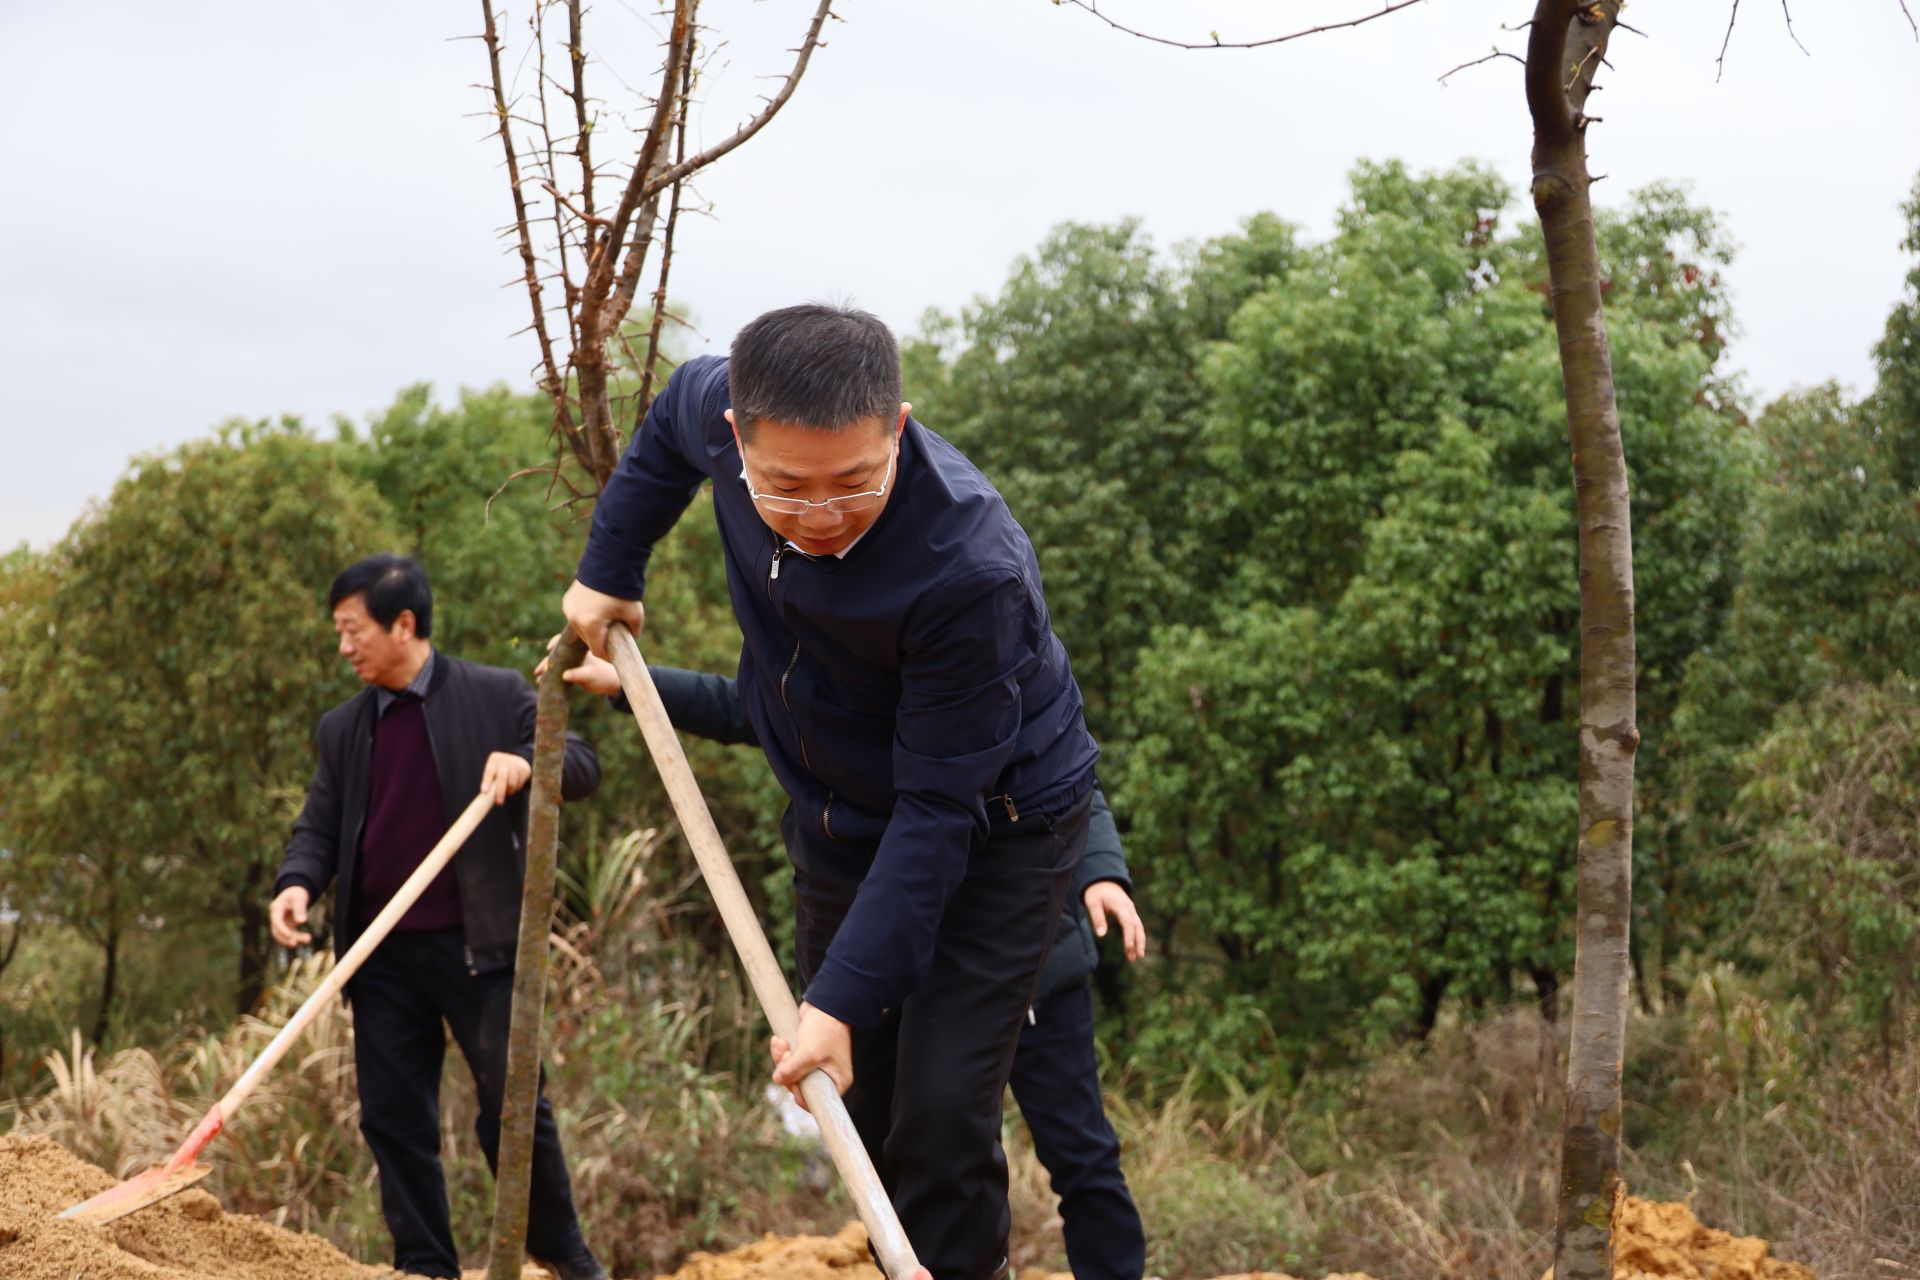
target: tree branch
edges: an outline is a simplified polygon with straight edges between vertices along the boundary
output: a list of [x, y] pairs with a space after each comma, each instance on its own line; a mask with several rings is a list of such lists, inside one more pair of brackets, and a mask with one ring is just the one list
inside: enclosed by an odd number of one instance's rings
[[[660, 358], [660, 346], [666, 312], [668, 284], [672, 261], [674, 239], [685, 179], [672, 185], [668, 214], [662, 236], [662, 256], [657, 285], [653, 299], [653, 316], [648, 337], [645, 361], [641, 368], [641, 386], [637, 397], [632, 434], [637, 434], [652, 397], [652, 384], [656, 365]], [[680, 108], [676, 121], [675, 164], [684, 163], [686, 148], [687, 118], [692, 86], [694, 61], [691, 47], [684, 68], [679, 98]]]
[[1789, 0], [1782, 0], [1783, 13], [1790, 37], [1804, 55], [1811, 56], [1810, 52], [1798, 38], [1794, 31]]
[[1458, 65], [1437, 78], [1443, 86], [1449, 77], [1463, 70], [1504, 57], [1519, 62], [1523, 67], [1527, 64], [1525, 59], [1516, 54], [1500, 50], [1496, 48], [1486, 56]]
[[[750, 138], [768, 123], [791, 97], [806, 69], [813, 51], [819, 44], [819, 35], [831, 8], [832, 0], [821, 0], [800, 47], [796, 51], [796, 62], [780, 88], [762, 111], [726, 139], [710, 148], [675, 164], [647, 182], [649, 194], [657, 193], [705, 167]], [[1412, 4], [1418, 0], [1402, 0]]]
[[554, 137], [550, 126], [547, 96], [549, 80], [546, 69], [544, 21], [545, 5], [539, 0], [535, 0], [532, 20], [534, 49], [537, 60], [536, 76], [539, 117], [538, 127], [542, 143], [541, 151], [535, 154], [544, 156], [544, 178], [541, 185], [555, 201], [554, 230], [559, 265], [558, 272], [565, 298], [570, 342], [577, 351], [580, 336], [573, 306], [576, 290], [570, 266], [568, 228], [559, 211], [566, 204], [557, 185], [557, 170], [554, 158]]
[[1907, 0], [1896, 0], [1903, 14], [1907, 17], [1910, 27], [1913, 31], [1916, 41], [1920, 41], [1920, 24], [1917, 24], [1907, 4]]
[[1134, 29], [1118, 22], [1099, 10], [1097, 0], [1057, 0], [1086, 11], [1114, 29], [1150, 42], [1188, 50], [1215, 49], [1251, 49], [1287, 42], [1323, 32], [1358, 26], [1419, 3], [1423, 0], [1387, 0], [1379, 10], [1351, 20], [1324, 24], [1277, 36], [1249, 41], [1221, 41], [1216, 33], [1211, 33], [1209, 42], [1190, 42], [1156, 35]]
[[1739, 0], [1732, 0], [1730, 9], [1729, 22], [1723, 41], [1722, 47], [1716, 62], [1716, 84], [1720, 81], [1724, 68], [1724, 59], [1729, 46], [1737, 15]]
[[628, 229], [645, 195], [648, 175], [658, 156], [673, 107], [673, 90], [679, 79], [679, 66], [684, 54], [694, 5], [693, 0], [676, 0], [665, 66], [651, 121], [644, 136], [640, 152], [591, 269], [585, 291], [584, 308], [599, 308], [613, 288], [617, 260], [625, 245]]
[[525, 281], [531, 299], [533, 318], [532, 327], [538, 338], [544, 375], [543, 388], [553, 401], [556, 427], [570, 433], [572, 416], [566, 397], [566, 383], [559, 370], [546, 326], [541, 284], [532, 243], [517, 154], [511, 138], [499, 56], [500, 42], [490, 0], [481, 0], [485, 26], [483, 38], [488, 49], [493, 103], [506, 162], [515, 213], [515, 225]]
[[572, 87], [570, 95], [574, 104], [576, 120], [575, 154], [581, 169], [581, 202], [587, 227], [584, 238], [583, 250], [588, 261], [592, 260], [596, 245], [596, 233], [601, 223], [594, 216], [594, 170], [591, 162], [590, 145], [591, 123], [588, 118], [584, 76], [585, 53], [581, 25], [581, 0], [569, 0], [569, 50], [572, 67]]

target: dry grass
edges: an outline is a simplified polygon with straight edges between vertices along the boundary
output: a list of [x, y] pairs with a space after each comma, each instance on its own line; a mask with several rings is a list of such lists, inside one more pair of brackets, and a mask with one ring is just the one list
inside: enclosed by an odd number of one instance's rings
[[[1361, 1073], [1286, 1097], [1199, 1102], [1188, 1089], [1154, 1107], [1110, 1096], [1110, 1109], [1125, 1146], [1129, 1178], [1148, 1224], [1152, 1269], [1170, 1280], [1266, 1266], [1310, 1274], [1356, 1269], [1384, 1280], [1536, 1280], [1550, 1265], [1562, 1065], [1537, 1013], [1526, 1010], [1442, 1028], [1428, 1045], [1390, 1055]], [[1774, 1004], [1722, 974], [1700, 980], [1682, 1012], [1634, 1021], [1624, 1175], [1635, 1194], [1687, 1201], [1711, 1225], [1771, 1239], [1777, 1255], [1809, 1264], [1822, 1278], [1920, 1276], [1920, 1046], [1883, 1063], [1874, 1052], [1842, 1054], [1835, 1039], [1810, 1033], [1800, 1008]], [[1033, 1265], [1063, 1265], [1043, 1170], [1017, 1139], [1011, 1154], [1021, 1261]]]
[[[1361, 1072], [1314, 1080], [1294, 1091], [1239, 1092], [1211, 1077], [1158, 1099], [1139, 1098], [1123, 1068], [1109, 1100], [1132, 1186], [1149, 1228], [1151, 1271], [1170, 1280], [1260, 1269], [1367, 1272], [1383, 1280], [1536, 1280], [1548, 1265], [1561, 1069], [1540, 1018], [1529, 1010], [1443, 1025], [1428, 1044], [1386, 1055]], [[736, 975], [692, 944], [681, 922], [694, 900], [678, 870], [660, 876], [659, 835], [646, 831], [610, 846], [569, 889], [578, 910], [556, 933], [549, 1066], [581, 1207], [595, 1242], [623, 1276], [669, 1269], [691, 1248], [735, 1245], [765, 1230], [830, 1232], [852, 1215], [762, 1101], [762, 1034]], [[1762, 1236], [1824, 1277], [1920, 1275], [1920, 1052], [1910, 1040], [1889, 1058], [1810, 1031], [1805, 1010], [1721, 972], [1700, 977], [1681, 1012], [1634, 1020], [1628, 1069], [1627, 1181], [1637, 1194], [1690, 1201], [1708, 1223]], [[358, 1257], [379, 1261], [387, 1248], [370, 1161], [357, 1134], [350, 1016], [335, 1003], [214, 1148], [216, 1191], [229, 1206], [327, 1236]], [[324, 958], [296, 964], [259, 1019], [98, 1061], [80, 1042], [44, 1061], [39, 1091], [10, 1108], [13, 1121], [123, 1175], [162, 1158], [253, 1057], [324, 970]], [[472, 1133], [472, 1089], [455, 1053], [443, 1097], [443, 1136], [459, 1238], [476, 1246], [485, 1239], [492, 1191]], [[1008, 1127], [1017, 1263], [1063, 1267], [1056, 1205], [1016, 1119]]]

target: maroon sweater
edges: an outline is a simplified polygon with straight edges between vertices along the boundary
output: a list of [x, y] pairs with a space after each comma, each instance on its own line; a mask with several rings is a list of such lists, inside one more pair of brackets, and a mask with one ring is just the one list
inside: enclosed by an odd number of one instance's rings
[[[361, 924], [371, 921], [425, 859], [448, 825], [422, 702], [416, 695], [403, 694], [377, 719], [372, 737], [368, 804], [357, 869], [356, 913]], [[462, 925], [462, 914], [457, 879], [449, 863], [395, 926], [400, 931], [456, 929]]]

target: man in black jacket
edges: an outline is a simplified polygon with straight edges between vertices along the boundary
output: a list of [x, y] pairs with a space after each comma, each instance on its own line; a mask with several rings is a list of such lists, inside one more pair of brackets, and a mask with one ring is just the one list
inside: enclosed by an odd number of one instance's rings
[[597, 503], [585, 553], [562, 605], [570, 624], [598, 657], [614, 620], [639, 631], [648, 557], [708, 479], [732, 605], [743, 635], [739, 694], [772, 769], [791, 800], [782, 829], [795, 875], [797, 958], [806, 987], [793, 1044], [776, 1039], [774, 1082], [790, 1088], [817, 1068], [836, 1081], [921, 1262], [941, 1280], [983, 1280], [1005, 1274], [1009, 1216], [999, 1118], [1015, 1044], [1085, 841], [1095, 750], [1064, 647], [1053, 633], [1033, 547], [989, 481], [955, 447], [909, 417], [893, 335], [871, 314], [828, 306], [796, 306], [758, 316], [735, 337], [730, 357], [688, 360], [656, 399]]
[[[438, 1094], [448, 1029], [468, 1062], [479, 1098], [478, 1138], [490, 1166], [496, 1162], [524, 855], [523, 847], [537, 699], [524, 675], [436, 653], [430, 641], [432, 602], [426, 575], [412, 559], [382, 555], [360, 561], [337, 576], [329, 596], [340, 651], [368, 687], [321, 718], [317, 734], [318, 767], [277, 877], [269, 924], [277, 941], [289, 948], [312, 941], [304, 926], [314, 898], [333, 885], [333, 946], [344, 954], [479, 790], [490, 792], [497, 806], [346, 986], [354, 1013], [355, 1062], [363, 1132], [374, 1155], [398, 1271], [431, 1276], [460, 1276], [439, 1152]], [[564, 1280], [605, 1280], [580, 1231], [552, 1109], [542, 1090], [537, 1109], [527, 1247]], [[563, 796], [583, 799], [599, 786], [599, 763], [591, 744], [570, 733], [564, 753]]]
[[[1087, 844], [1015, 1052], [1009, 1083], [1059, 1202], [1068, 1259], [1075, 1280], [1140, 1280], [1146, 1263], [1143, 1227], [1120, 1165], [1120, 1143], [1105, 1115], [1098, 1078], [1090, 977], [1098, 962], [1096, 940], [1117, 925], [1128, 961], [1145, 955], [1146, 932], [1131, 898], [1132, 883], [1115, 821], [1097, 778], [1089, 813]], [[758, 745], [733, 678], [650, 664], [649, 670], [670, 719], [677, 730], [723, 743]], [[562, 677], [592, 692], [613, 697], [624, 712], [627, 708], [615, 671], [606, 661], [590, 656]]]

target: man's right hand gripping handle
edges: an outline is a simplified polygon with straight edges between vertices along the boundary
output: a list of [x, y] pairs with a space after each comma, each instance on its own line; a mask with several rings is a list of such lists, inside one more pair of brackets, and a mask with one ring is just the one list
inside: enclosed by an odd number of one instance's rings
[[645, 622], [642, 602], [622, 599], [594, 590], [575, 580], [563, 596], [562, 611], [569, 623], [596, 657], [609, 658], [607, 647], [607, 628], [613, 621], [624, 622], [638, 638]]

